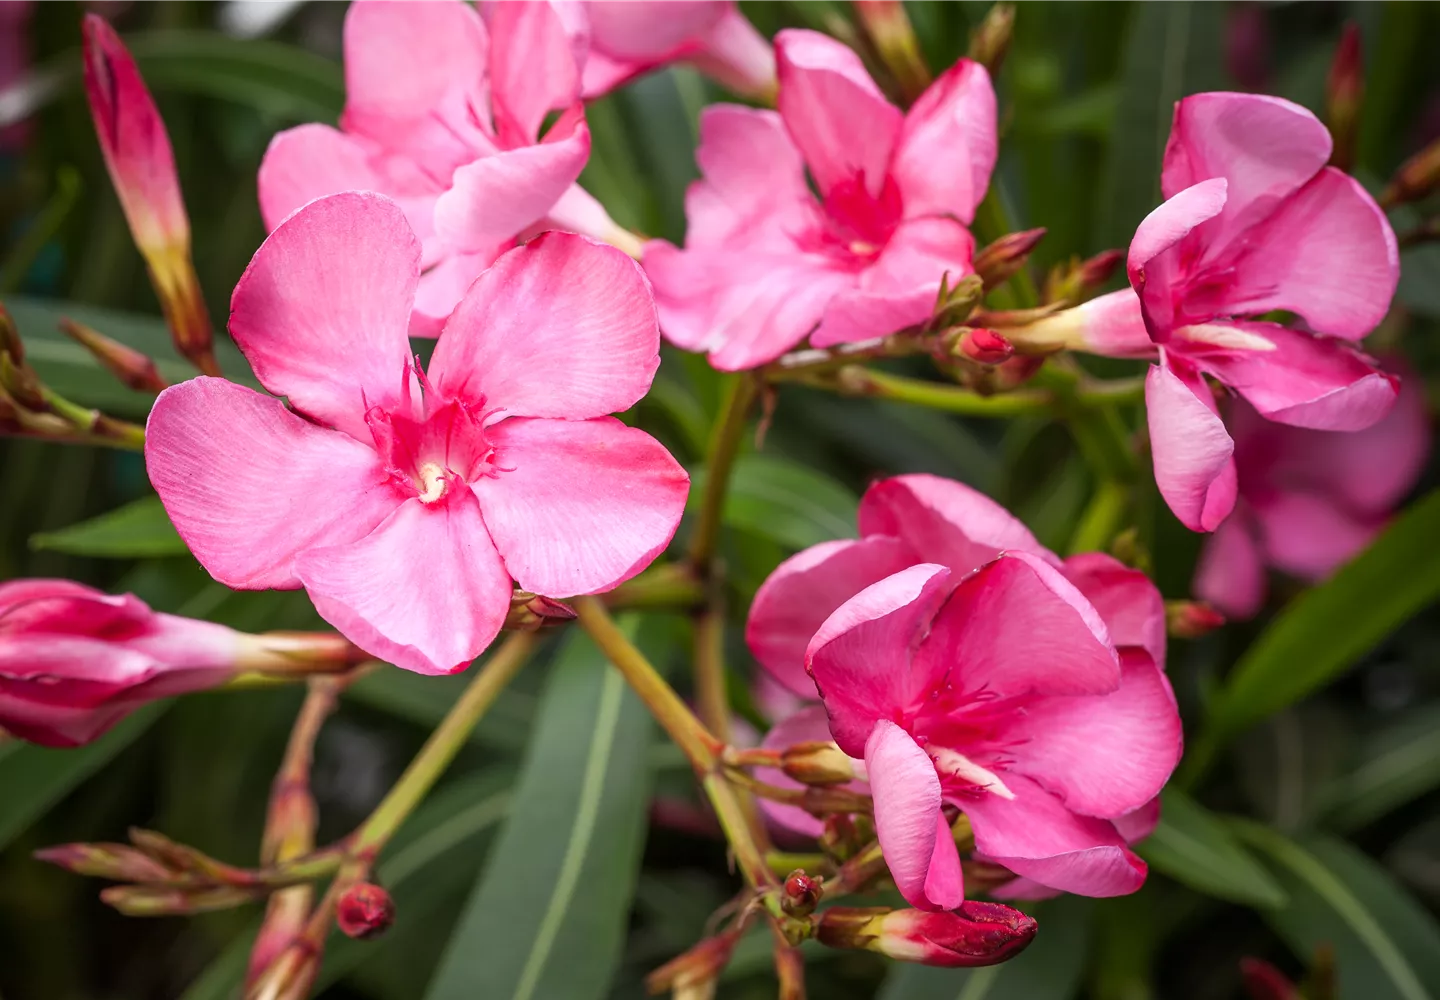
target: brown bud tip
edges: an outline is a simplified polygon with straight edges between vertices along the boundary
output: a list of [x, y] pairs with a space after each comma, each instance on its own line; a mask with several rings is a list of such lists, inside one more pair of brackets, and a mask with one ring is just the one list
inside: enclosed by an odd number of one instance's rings
[[810, 741], [789, 746], [781, 753], [781, 767], [786, 775], [807, 785], [820, 786], [840, 784], [854, 780], [856, 776], [852, 759], [837, 747], [834, 742]]
[[1024, 265], [1029, 255], [1046, 233], [1044, 228], [1006, 234], [984, 248], [974, 257], [973, 268], [981, 278], [985, 289], [992, 289], [1004, 283]]
[[973, 967], [997, 964], [1013, 957], [1029, 945], [1037, 931], [1037, 922], [1027, 914], [1003, 904], [970, 900], [954, 911], [936, 912], [901, 910], [889, 914], [880, 921], [880, 933], [870, 948], [898, 959], [945, 967]]
[[813, 913], [824, 891], [820, 883], [800, 869], [796, 869], [789, 874], [784, 882], [781, 900], [782, 909], [793, 916], [807, 916]]
[[1251, 1000], [1300, 1000], [1301, 995], [1296, 987], [1276, 967], [1265, 961], [1253, 958], [1243, 958], [1240, 963], [1242, 983]]
[[1199, 601], [1176, 600], [1166, 602], [1167, 631], [1170, 636], [1178, 638], [1193, 639], [1203, 636], [1226, 623], [1226, 618], [1207, 603]]
[[969, 57], [984, 66], [992, 77], [998, 74], [1008, 50], [1013, 30], [1016, 10], [1013, 3], [997, 3], [988, 13], [981, 24], [972, 35], [968, 52]]
[[352, 938], [366, 939], [382, 935], [392, 925], [395, 915], [394, 903], [388, 892], [374, 883], [360, 883], [347, 889], [338, 900], [336, 912], [337, 923], [343, 933]]
[[989, 365], [1001, 364], [1011, 358], [1015, 351], [1014, 344], [996, 331], [986, 328], [969, 328], [962, 333], [956, 346], [956, 353], [980, 364]]

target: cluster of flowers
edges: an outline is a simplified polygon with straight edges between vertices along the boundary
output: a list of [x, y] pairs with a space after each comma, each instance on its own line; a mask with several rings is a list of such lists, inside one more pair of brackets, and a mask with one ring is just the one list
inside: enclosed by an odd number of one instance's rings
[[[184, 540], [214, 578], [236, 589], [302, 588], [347, 642], [327, 655], [346, 663], [362, 653], [426, 675], [463, 670], [504, 627], [515, 589], [555, 599], [607, 592], [642, 571], [668, 546], [685, 506], [690, 477], [655, 439], [615, 418], [649, 391], [662, 336], [727, 371], [759, 369], [806, 342], [816, 348], [869, 341], [929, 324], [943, 293], [976, 270], [972, 222], [997, 160], [996, 99], [985, 67], [962, 59], [903, 111], [888, 100], [850, 48], [814, 31], [784, 30], [771, 48], [729, 4], [357, 3], [345, 22], [347, 104], [338, 128], [310, 124], [276, 135], [259, 170], [259, 198], [270, 233], [233, 293], [229, 330], [269, 396], [208, 374], [162, 391], [148, 420], [145, 455], [150, 478]], [[1181, 723], [1165, 672], [1165, 604], [1144, 574], [1098, 552], [1060, 559], [1004, 509], [959, 482], [910, 475], [874, 484], [860, 506], [859, 539], [830, 542], [794, 555], [766, 581], [749, 612], [747, 638], [782, 707], [767, 747], [831, 740], [851, 759], [852, 789], [873, 796], [878, 839], [900, 892], [919, 910], [952, 910], [965, 903], [957, 818], [973, 831], [975, 860], [1005, 869], [997, 896], [1132, 893], [1146, 867], [1128, 846], [1154, 828], [1158, 795], [1181, 756]], [[1197, 572], [1197, 592], [1230, 615], [1253, 615], [1263, 601], [1266, 564], [1316, 580], [1362, 549], [1413, 482], [1428, 445], [1423, 402], [1355, 345], [1384, 318], [1399, 275], [1395, 236], [1374, 199], [1330, 161], [1331, 135], [1310, 112], [1279, 98], [1211, 92], [1178, 103], [1161, 178], [1166, 201], [1141, 223], [1127, 255], [1129, 287], [1004, 330], [1012, 349], [1035, 356], [1066, 349], [1152, 361], [1145, 393], [1156, 482], [1187, 527], [1213, 533]], [[88, 741], [144, 700], [212, 685], [280, 654], [239, 652], [265, 642], [54, 580], [0, 586], [0, 726], [19, 737], [59, 745]], [[653, 66], [683, 57], [779, 110], [721, 104], [704, 110], [684, 248], [632, 236], [576, 183], [590, 151], [583, 101]], [[87, 24], [88, 80], [109, 165], [139, 241], [158, 273], [188, 259], [188, 234], [163, 129], [127, 53], [102, 21]], [[774, 822], [816, 836], [820, 822], [802, 809], [767, 803]], [[439, 337], [425, 370], [410, 349], [415, 337]]]

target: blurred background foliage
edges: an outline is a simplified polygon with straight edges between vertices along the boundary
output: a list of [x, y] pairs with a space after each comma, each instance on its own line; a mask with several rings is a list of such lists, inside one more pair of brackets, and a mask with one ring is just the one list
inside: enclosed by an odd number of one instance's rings
[[[1140, 894], [1120, 900], [1041, 903], [1039, 940], [1014, 963], [973, 973], [888, 966], [868, 956], [809, 949], [811, 996], [904, 1000], [1217, 998], [1239, 996], [1241, 957], [1261, 956], [1302, 979], [1320, 951], [1333, 957], [1340, 996], [1372, 1000], [1440, 998], [1440, 616], [1427, 609], [1440, 591], [1440, 502], [1420, 498], [1367, 556], [1286, 610], [1173, 648], [1170, 666], [1193, 748], [1219, 751], [1201, 780], [1167, 794], [1165, 822], [1142, 848], [1154, 874]], [[439, 791], [407, 825], [379, 868], [399, 907], [396, 929], [373, 944], [333, 939], [323, 974], [325, 998], [514, 997], [560, 1000], [640, 997], [643, 973], [692, 943], [733, 888], [719, 843], [695, 817], [688, 770], [584, 639], [564, 637], [503, 696]], [[1046, 226], [1037, 269], [1127, 243], [1137, 223], [1159, 200], [1159, 160], [1175, 99], [1205, 89], [1262, 90], [1322, 110], [1325, 74], [1346, 19], [1362, 29], [1366, 87], [1356, 174], [1374, 191], [1405, 157], [1440, 133], [1440, 5], [1420, 3], [1035, 3], [1023, 3], [999, 82], [1003, 136], [996, 186], [1015, 228]], [[193, 696], [141, 712], [91, 747], [70, 752], [0, 744], [0, 996], [11, 999], [234, 997], [259, 912], [249, 908], [188, 919], [126, 920], [97, 902], [97, 884], [32, 861], [30, 851], [55, 842], [121, 839], [128, 824], [151, 827], [237, 864], [254, 863], [269, 782], [302, 693], [282, 688]], [[157, 356], [168, 378], [183, 378], [100, 158], [79, 84], [79, 3], [33, 4], [26, 22], [8, 1], [0, 29], [27, 64], [0, 97], [0, 140], [0, 291], [42, 376], [70, 398], [139, 419], [148, 401], [113, 382], [54, 327], [64, 313]], [[761, 451], [742, 457], [726, 513], [736, 702], [746, 711], [743, 612], [763, 576], [794, 549], [853, 532], [857, 496], [873, 477], [916, 470], [953, 476], [988, 492], [1016, 511], [1046, 544], [1063, 549], [1092, 491], [1092, 476], [1062, 425], [1036, 418], [990, 423], [785, 387]], [[213, 318], [222, 323], [233, 284], [264, 235], [255, 200], [255, 173], [270, 135], [296, 122], [334, 119], [342, 106], [341, 3], [301, 3], [259, 33], [242, 5], [188, 2], [96, 4], [131, 44], [170, 128], [194, 233], [196, 263]], [[320, 626], [303, 593], [234, 594], [207, 579], [163, 519], [138, 455], [12, 439], [0, 441], [0, 576], [64, 576], [139, 594], [155, 607], [255, 630]], [[622, 224], [680, 241], [699, 109], [725, 96], [691, 70], [655, 73], [589, 107], [595, 150], [582, 181]], [[325, 839], [346, 833], [377, 801], [465, 682], [388, 670], [355, 685], [320, 739], [315, 783]], [[668, 354], [652, 393], [632, 415], [695, 469], [717, 406], [718, 380], [700, 358]], [[1404, 353], [1436, 399], [1440, 364], [1440, 244], [1407, 250], [1397, 306], [1370, 346]], [[1166, 597], [1186, 597], [1199, 541], [1172, 519], [1142, 473], [1138, 528]], [[906, 3], [932, 68], [961, 55], [986, 3]], [[846, 4], [743, 3], [766, 34], [786, 25], [853, 31]], [[764, 936], [745, 941], [720, 990], [727, 999], [775, 995]], [[639, 641], [683, 683], [688, 621], [647, 616]], [[232, 378], [249, 379], [243, 360], [225, 343], [220, 361]], [[1272, 603], [1293, 602], [1300, 588], [1286, 583]], [[1437, 485], [1433, 460], [1415, 497]], [[1408, 209], [1392, 216], [1400, 230], [1418, 221]]]

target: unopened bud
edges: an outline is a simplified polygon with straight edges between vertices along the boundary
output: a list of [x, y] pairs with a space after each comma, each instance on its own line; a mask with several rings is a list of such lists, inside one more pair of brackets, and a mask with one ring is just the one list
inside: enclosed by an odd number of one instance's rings
[[389, 892], [374, 883], [362, 882], [348, 888], [339, 898], [336, 908], [336, 921], [342, 932], [351, 938], [367, 939], [381, 935], [394, 923], [395, 907]]
[[1049, 303], [1062, 303], [1076, 305], [1091, 297], [1109, 281], [1125, 258], [1125, 251], [1111, 248], [1082, 261], [1074, 257], [1067, 263], [1054, 267], [1045, 281], [1044, 302]]
[[1252, 958], [1243, 958], [1240, 963], [1242, 983], [1251, 1000], [1301, 1000], [1301, 995], [1296, 986], [1273, 965], [1263, 960]]
[[1426, 197], [1440, 184], [1440, 139], [1436, 139], [1402, 164], [1381, 196], [1381, 205], [1388, 207], [1402, 203], [1417, 201]]
[[261, 898], [270, 891], [267, 887], [208, 886], [201, 888], [181, 888], [163, 885], [142, 884], [110, 886], [100, 893], [101, 900], [125, 915], [139, 917], [185, 915], [237, 907]]
[[931, 81], [929, 70], [920, 51], [919, 44], [901, 0], [856, 0], [854, 6], [876, 50], [886, 65], [894, 74], [903, 91], [912, 99], [920, 94]]
[[109, 879], [124, 882], [162, 882], [174, 877], [172, 871], [143, 852], [127, 845], [110, 843], [72, 843], [36, 850], [33, 856], [38, 860], [56, 865], [76, 874]]
[[1030, 254], [1047, 232], [1044, 228], [1010, 233], [1000, 237], [980, 251], [975, 257], [973, 265], [975, 272], [981, 277], [984, 288], [988, 291], [1003, 284], [1023, 267]]
[[806, 917], [813, 913], [823, 894], [823, 889], [821, 883], [807, 874], [801, 869], [796, 869], [788, 875], [782, 887], [781, 906], [785, 913], [798, 917]]
[[836, 813], [825, 816], [819, 846], [826, 855], [840, 861], [844, 861], [852, 857], [875, 839], [873, 820], [869, 817], [861, 814]]
[[704, 996], [704, 987], [713, 985], [729, 961], [741, 933], [737, 929], [712, 937], [704, 939], [688, 950], [650, 973], [645, 980], [647, 992], [657, 995], [671, 989], [678, 995]]
[[984, 294], [984, 283], [978, 274], [968, 274], [952, 285], [948, 275], [943, 276], [930, 325], [931, 329], [942, 329], [963, 324], [980, 304]]
[[1167, 631], [1172, 638], [1195, 639], [1203, 636], [1226, 623], [1225, 617], [1204, 601], [1172, 600], [1165, 603]]
[[985, 67], [992, 78], [998, 75], [1009, 47], [1013, 31], [1016, 10], [1014, 4], [1001, 2], [992, 7], [981, 24], [972, 34], [967, 56]]
[[830, 741], [809, 741], [789, 746], [781, 753], [781, 768], [786, 775], [804, 784], [812, 786], [825, 786], [845, 783], [857, 779], [853, 760]]
[[514, 631], [534, 632], [544, 627], [557, 625], [576, 618], [576, 612], [564, 603], [547, 597], [534, 595], [524, 591], [516, 591], [512, 596], [511, 608], [507, 615], [504, 628]]
[[931, 912], [908, 909], [834, 907], [821, 913], [815, 935], [821, 943], [831, 947], [874, 951], [899, 960], [944, 967], [972, 967], [992, 965], [1008, 960], [1028, 946], [1038, 929], [1033, 917], [1002, 904], [969, 900], [953, 911]]
[[34, 412], [44, 412], [48, 410], [40, 381], [33, 371], [24, 362], [19, 340], [15, 337], [12, 344], [7, 342], [0, 351], [0, 389], [18, 405]]
[[983, 328], [964, 328], [960, 333], [953, 350], [956, 356], [963, 357], [982, 365], [998, 365], [1008, 360], [1015, 354], [1015, 345], [1009, 340], [992, 329]]
[[1326, 98], [1326, 118], [1333, 140], [1330, 164], [1342, 170], [1348, 170], [1353, 163], [1364, 84], [1360, 30], [1357, 24], [1352, 21], [1346, 23], [1327, 79]]
[[79, 322], [63, 317], [58, 326], [66, 334], [86, 348], [99, 363], [130, 388], [144, 392], [157, 393], [168, 387], [168, 383], [160, 377], [153, 359], [142, 353], [118, 342]]

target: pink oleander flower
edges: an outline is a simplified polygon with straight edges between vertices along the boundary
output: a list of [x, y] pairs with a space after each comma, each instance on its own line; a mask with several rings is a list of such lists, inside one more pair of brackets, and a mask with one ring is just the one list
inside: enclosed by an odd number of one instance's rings
[[1256, 614], [1265, 600], [1267, 565], [1314, 584], [1322, 581], [1362, 550], [1381, 531], [1395, 506], [1409, 493], [1421, 475], [1430, 449], [1430, 426], [1419, 380], [1406, 376], [1396, 406], [1378, 423], [1357, 432], [1328, 432], [1278, 425], [1265, 420], [1240, 399], [1233, 402], [1227, 418], [1234, 437], [1239, 499], [1233, 512], [1206, 542], [1195, 575], [1194, 592], [1232, 619], [1248, 618]]
[[85, 90], [104, 159], [136, 245], [142, 254], [178, 350], [208, 374], [219, 374], [213, 358], [211, 326], [191, 260], [189, 226], [166, 128], [133, 59], [113, 29], [100, 17], [87, 13], [83, 22], [83, 70]]
[[262, 244], [233, 294], [230, 330], [263, 386], [285, 402], [219, 379], [198, 378], [161, 392], [148, 421], [146, 456], [150, 476], [181, 536], [215, 579], [238, 589], [305, 587], [321, 616], [371, 654], [422, 674], [459, 671], [491, 642], [505, 620], [513, 585], [553, 598], [608, 590], [642, 570], [668, 543], [684, 509], [689, 477], [657, 441], [607, 415], [628, 408], [646, 393], [658, 365], [658, 333], [653, 305], [640, 267], [619, 251], [572, 234], [549, 233], [504, 254], [474, 282], [449, 320], [425, 374], [411, 356], [406, 331], [421, 272], [422, 248], [398, 204], [378, 194], [352, 192], [319, 199], [293, 214]]
[[230, 679], [253, 659], [259, 637], [243, 635], [221, 625], [155, 612], [133, 595], [112, 596], [77, 583], [52, 578], [0, 582], [0, 729], [31, 742], [50, 747], [75, 747], [96, 739], [135, 709], [157, 699], [214, 687]]
[[738, 95], [762, 98], [773, 94], [775, 87], [775, 56], [770, 45], [741, 14], [733, 0], [683, 0], [677, 3], [660, 0], [593, 0], [584, 4], [590, 42], [584, 65], [582, 89], [586, 99], [597, 97], [649, 70], [671, 62], [682, 61], [690, 63]]
[[[728, 105], [713, 106], [702, 113], [697, 160], [704, 177], [687, 192], [688, 231], [684, 250], [659, 240], [646, 244], [644, 257], [667, 338], [682, 348], [706, 352], [717, 369], [738, 370], [765, 364], [810, 336], [813, 344], [823, 346], [881, 336], [924, 321], [932, 314], [943, 277], [952, 284], [972, 271], [973, 239], [966, 228], [987, 188], [996, 155], [995, 98], [988, 75], [982, 66], [963, 59], [928, 88], [906, 114], [884, 98], [854, 52], [835, 40], [811, 31], [785, 30], [775, 39], [779, 72], [778, 113]], [[806, 170], [821, 199], [811, 193]]]
[[[435, 337], [473, 280], [523, 233], [536, 228], [570, 229], [618, 242], [625, 236], [596, 201], [574, 183], [589, 156], [590, 138], [580, 99], [585, 47], [583, 12], [561, 4], [508, 2], [491, 5], [488, 20], [460, 0], [418, 3], [357, 0], [346, 14], [344, 37], [347, 102], [338, 130], [322, 124], [305, 125], [277, 134], [267, 151], [257, 178], [262, 215], [271, 229], [310, 199], [347, 190], [371, 190], [391, 196], [401, 205], [423, 248], [421, 279], [412, 312], [411, 334]], [[560, 114], [542, 136], [540, 127], [551, 111]]]
[[[1143, 220], [1129, 249], [1128, 270], [1132, 287], [1091, 301], [1040, 326], [1073, 334], [1069, 346], [1120, 356], [1158, 357], [1147, 378], [1146, 401], [1157, 485], [1176, 516], [1194, 531], [1215, 531], [1236, 503], [1236, 474], [1232, 442], [1205, 376], [1240, 394], [1267, 420], [1316, 430], [1357, 431], [1379, 421], [1395, 401], [1398, 381], [1354, 346], [1384, 318], [1399, 278], [1396, 236], [1376, 203], [1355, 180], [1326, 164], [1333, 146], [1328, 131], [1308, 110], [1276, 97], [1208, 92], [1178, 102], [1161, 174], [1166, 202]], [[1276, 311], [1299, 317], [1287, 324], [1265, 318]]]

